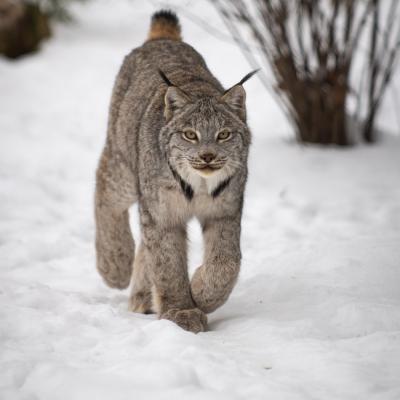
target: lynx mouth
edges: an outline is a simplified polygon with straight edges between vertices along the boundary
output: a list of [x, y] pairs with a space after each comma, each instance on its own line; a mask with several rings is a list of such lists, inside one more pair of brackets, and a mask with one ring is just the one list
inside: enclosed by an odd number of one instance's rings
[[221, 169], [223, 167], [220, 165], [213, 165], [207, 164], [205, 165], [192, 165], [192, 168], [195, 169], [198, 174], [202, 176], [209, 176]]

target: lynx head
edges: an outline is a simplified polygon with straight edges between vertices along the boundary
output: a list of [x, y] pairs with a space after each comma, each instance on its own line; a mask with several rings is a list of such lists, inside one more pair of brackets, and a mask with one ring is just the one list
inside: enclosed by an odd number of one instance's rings
[[165, 95], [165, 106], [164, 113], [167, 123], [160, 134], [163, 139], [164, 149], [169, 165], [174, 174], [194, 188], [199, 187], [204, 180], [210, 194], [224, 182], [228, 181], [239, 171], [245, 167], [248, 146], [250, 141], [250, 134], [246, 124], [245, 93], [242, 83], [255, 73], [254, 71], [237, 84], [220, 96], [192, 99], [190, 95], [179, 88], [171, 84], [165, 76], [160, 72], [169, 85]]

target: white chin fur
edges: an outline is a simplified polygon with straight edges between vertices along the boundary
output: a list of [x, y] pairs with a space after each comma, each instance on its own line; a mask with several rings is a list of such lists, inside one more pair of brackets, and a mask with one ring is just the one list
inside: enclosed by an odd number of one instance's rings
[[220, 183], [227, 178], [227, 172], [225, 167], [218, 170], [211, 172], [209, 171], [205, 172], [191, 167], [181, 169], [179, 172], [184, 180], [185, 180], [191, 185], [193, 189], [195, 194], [205, 192], [205, 191], [210, 195], [214, 189], [217, 188]]
[[206, 170], [206, 171], [202, 169], [195, 169], [194, 172], [201, 176], [203, 178], [207, 179], [211, 178], [214, 174], [216, 174], [221, 170]]

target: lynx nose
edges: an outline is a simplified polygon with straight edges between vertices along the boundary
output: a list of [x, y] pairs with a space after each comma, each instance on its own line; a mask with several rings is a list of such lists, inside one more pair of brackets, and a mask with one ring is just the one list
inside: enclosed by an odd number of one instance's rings
[[200, 158], [207, 163], [209, 163], [213, 161], [216, 157], [216, 154], [209, 152], [205, 153], [203, 153], [199, 155]]

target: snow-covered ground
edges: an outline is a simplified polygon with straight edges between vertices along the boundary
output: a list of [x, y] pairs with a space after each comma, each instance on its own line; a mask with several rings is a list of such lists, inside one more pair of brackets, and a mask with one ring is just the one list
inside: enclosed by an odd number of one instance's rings
[[[400, 137], [386, 135], [378, 145], [369, 147], [362, 145], [346, 150], [303, 147], [288, 142], [290, 131], [278, 109], [255, 78], [247, 83], [250, 124], [254, 133], [242, 236], [243, 261], [240, 279], [228, 303], [209, 317], [211, 331], [196, 335], [183, 331], [172, 323], [127, 311], [128, 292], [118, 292], [105, 287], [95, 269], [93, 238], [93, 207], [94, 171], [105, 137], [108, 104], [113, 81], [124, 54], [144, 40], [155, 2], [123, 1], [102, 1], [80, 6], [77, 24], [57, 27], [54, 38], [38, 54], [17, 62], [0, 61], [0, 128], [1, 138], [0, 171], [0, 398], [28, 400], [147, 399], [339, 399], [400, 399]], [[235, 46], [215, 38], [182, 16], [184, 38], [204, 55], [210, 67], [227, 87], [237, 81], [250, 69]], [[208, 2], [182, 2], [191, 12], [218, 26], [218, 18]], [[201, 235], [196, 222], [191, 224], [191, 271], [201, 261]], [[380, 122], [385, 123], [394, 117], [389, 101], [382, 111]], [[136, 209], [131, 217], [138, 238]]]

